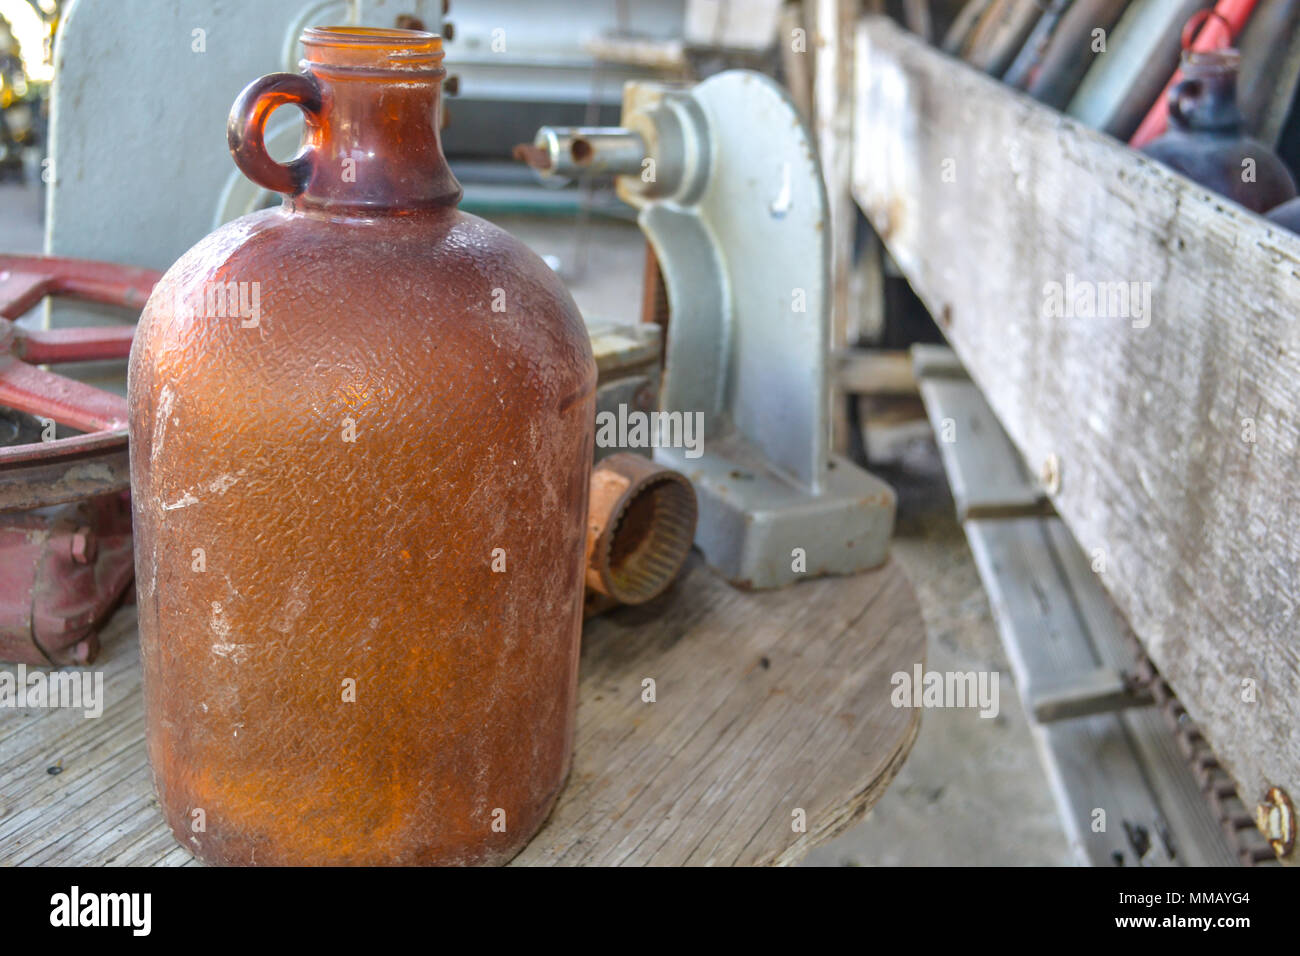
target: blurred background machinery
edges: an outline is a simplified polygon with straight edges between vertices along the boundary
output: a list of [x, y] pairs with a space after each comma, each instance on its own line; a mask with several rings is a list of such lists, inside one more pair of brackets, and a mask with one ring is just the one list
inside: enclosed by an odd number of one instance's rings
[[0, 181], [21, 181], [39, 175], [47, 120], [48, 89], [52, 73], [51, 53], [54, 33], [60, 17], [61, 0], [3, 0], [0, 4], [0, 150]]

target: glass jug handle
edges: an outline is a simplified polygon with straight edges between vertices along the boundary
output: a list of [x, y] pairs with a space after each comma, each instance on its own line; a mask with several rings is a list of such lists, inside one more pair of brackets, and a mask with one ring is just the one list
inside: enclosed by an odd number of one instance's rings
[[[253, 182], [272, 191], [294, 195], [303, 191], [310, 177], [312, 166], [313, 144], [320, 126], [321, 93], [313, 78], [302, 74], [274, 73], [253, 81], [240, 93], [232, 107], [227, 126], [228, 144], [236, 165]], [[288, 164], [278, 163], [267, 153], [264, 140], [265, 124], [276, 108], [287, 104], [295, 105], [303, 112], [306, 129], [304, 139], [308, 146]]]
[[1186, 126], [1190, 124], [1190, 114], [1203, 94], [1203, 83], [1198, 79], [1189, 78], [1181, 80], [1170, 89], [1168, 96], [1168, 109], [1170, 116], [1180, 124]]

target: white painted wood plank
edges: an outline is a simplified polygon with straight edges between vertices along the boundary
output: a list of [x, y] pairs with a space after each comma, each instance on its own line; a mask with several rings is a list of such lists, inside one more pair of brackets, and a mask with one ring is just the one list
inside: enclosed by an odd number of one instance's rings
[[[1110, 557], [1103, 584], [1250, 800], [1274, 784], [1300, 795], [1300, 573], [1300, 240], [1115, 142], [1012, 91], [918, 42], [881, 18], [866, 18], [858, 33], [854, 193], [1033, 471], [1051, 454], [1060, 459], [1062, 483], [1052, 502], [1086, 552], [1102, 547]], [[1099, 318], [1059, 318], [1044, 308], [1046, 284], [1070, 278], [1095, 283], [1150, 283], [1150, 314]], [[1254, 681], [1255, 702], [1242, 700], [1246, 680]]]
[[[1155, 708], [1134, 708], [1121, 714], [1136, 754], [1147, 769], [1147, 780], [1175, 832], [1185, 837], [1177, 842], [1183, 863], [1194, 866], [1231, 866], [1239, 862], [1176, 742], [1165, 716]], [[1099, 659], [1110, 668], [1132, 672], [1135, 661], [1135, 638], [1092, 569], [1095, 558], [1084, 554], [1061, 521], [1048, 521], [1047, 531], [1060, 567]]]
[[[1160, 834], [1169, 830], [1166, 816], [1151, 792], [1120, 718], [1113, 713], [1045, 724], [1032, 723], [1031, 728], [1061, 812], [1068, 838], [1083, 862], [1093, 865], [1176, 865], [1180, 860]], [[1041, 518], [968, 520], [966, 532], [1026, 709], [1038, 688], [1099, 664], [1081, 627], [1070, 592], [1063, 586]]]
[[921, 380], [920, 389], [957, 508], [958, 519], [1022, 516], [1049, 512], [1044, 492], [1028, 473], [1018, 452], [1007, 437], [975, 384], [969, 380], [927, 377]]

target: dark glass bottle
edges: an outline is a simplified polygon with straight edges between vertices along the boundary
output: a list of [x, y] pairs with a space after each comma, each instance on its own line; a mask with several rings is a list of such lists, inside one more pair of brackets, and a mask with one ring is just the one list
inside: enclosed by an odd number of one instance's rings
[[1191, 179], [1260, 214], [1297, 195], [1294, 179], [1279, 158], [1263, 144], [1245, 135], [1242, 116], [1236, 101], [1239, 55], [1235, 49], [1196, 52], [1183, 51], [1182, 80], [1169, 91], [1169, 130], [1142, 150]]
[[1300, 234], [1300, 198], [1294, 198], [1271, 210], [1267, 214], [1267, 218], [1277, 224], [1295, 233]]

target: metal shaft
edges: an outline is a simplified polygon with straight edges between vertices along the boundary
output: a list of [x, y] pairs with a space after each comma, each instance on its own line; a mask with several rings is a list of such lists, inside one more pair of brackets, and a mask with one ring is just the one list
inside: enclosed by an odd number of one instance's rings
[[639, 134], [621, 127], [564, 127], [544, 126], [538, 130], [533, 145], [516, 147], [516, 156], [525, 161], [547, 179], [572, 180], [585, 173], [604, 173], [618, 175], [640, 174], [646, 155], [646, 144]]

